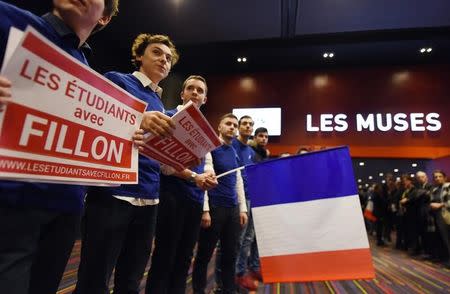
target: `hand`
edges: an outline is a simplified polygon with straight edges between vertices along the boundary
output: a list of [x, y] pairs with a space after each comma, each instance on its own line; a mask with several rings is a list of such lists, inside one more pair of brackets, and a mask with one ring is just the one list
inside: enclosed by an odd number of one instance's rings
[[434, 203], [430, 203], [430, 208], [433, 210], [437, 210], [441, 209], [444, 205], [443, 203], [436, 203], [432, 202]]
[[408, 202], [408, 198], [404, 198], [400, 200], [400, 204], [404, 205], [405, 204]]
[[245, 227], [244, 226], [247, 222], [248, 221], [248, 217], [246, 212], [240, 212], [240, 223], [241, 227]]
[[0, 111], [1, 113], [4, 109], [4, 107], [7, 103], [11, 101], [11, 92], [10, 87], [11, 89], [11, 83], [6, 77], [2, 76], [0, 76]]
[[195, 178], [195, 182], [197, 186], [203, 190], [209, 190], [217, 186], [218, 184], [218, 182], [215, 176], [210, 174], [211, 173], [201, 173], [203, 174], [198, 174]]
[[144, 130], [142, 129], [138, 129], [133, 136], [132, 139], [135, 146], [138, 147], [139, 151], [143, 151], [143, 146], [145, 145], [144, 140]]
[[210, 215], [208, 211], [204, 211], [201, 220], [201, 227], [207, 229], [205, 228], [209, 228], [211, 225], [211, 219]]
[[170, 117], [158, 111], [148, 111], [144, 113], [143, 118], [141, 123], [141, 127], [144, 131], [149, 132], [157, 136], [162, 137], [170, 137], [173, 133], [173, 129], [175, 129], [175, 125]]

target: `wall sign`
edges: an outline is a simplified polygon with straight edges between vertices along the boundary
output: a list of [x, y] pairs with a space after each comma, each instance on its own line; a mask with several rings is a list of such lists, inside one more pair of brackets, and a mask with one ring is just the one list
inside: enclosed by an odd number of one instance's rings
[[307, 132], [342, 132], [349, 131], [350, 126], [349, 121], [351, 118], [354, 122], [352, 125], [356, 128], [352, 131], [363, 132], [375, 132], [379, 131], [384, 132], [390, 131], [405, 132], [409, 131], [418, 132], [422, 132], [426, 131], [435, 132], [441, 130], [442, 124], [439, 119], [441, 115], [434, 113], [381, 113], [357, 114], [353, 117], [343, 113], [335, 114], [320, 114], [318, 117], [311, 114], [307, 114], [306, 119], [306, 128]]

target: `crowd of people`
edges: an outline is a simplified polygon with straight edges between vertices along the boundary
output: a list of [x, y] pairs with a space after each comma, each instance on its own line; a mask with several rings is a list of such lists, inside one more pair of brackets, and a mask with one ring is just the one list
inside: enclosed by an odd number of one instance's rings
[[[237, 117], [230, 113], [222, 115], [217, 128], [222, 145], [185, 170], [177, 171], [169, 166], [162, 165], [150, 158], [139, 155], [139, 175], [138, 184], [115, 187], [56, 184], [0, 180], [0, 293], [24, 294], [29, 293], [56, 293], [76, 238], [81, 235], [81, 254], [75, 293], [102, 294], [110, 293], [109, 284], [114, 274], [114, 293], [139, 293], [139, 287], [150, 258], [151, 264], [146, 283], [146, 293], [185, 293], [188, 271], [193, 259], [194, 247], [198, 243], [193, 272], [193, 293], [205, 293], [207, 266], [217, 246], [219, 255], [216, 265], [217, 293], [234, 293], [238, 285], [250, 289], [255, 289], [255, 280], [261, 279], [255, 233], [251, 216], [245, 171], [238, 170], [218, 179], [218, 175], [245, 165], [265, 160], [270, 155], [267, 149], [268, 131], [264, 128], [253, 129], [254, 122], [250, 116]], [[131, 47], [132, 63], [136, 69], [133, 73], [107, 72], [104, 77], [148, 104], [141, 123], [132, 138], [136, 148], [141, 149], [146, 131], [162, 138], [172, 136], [175, 126], [171, 117], [190, 101], [199, 108], [207, 102], [207, 82], [201, 75], [191, 75], [183, 83], [180, 95], [182, 104], [171, 110], [164, 109], [159, 83], [166, 78], [179, 57], [176, 47], [167, 35], [143, 34], [137, 35]], [[0, 0], [0, 60], [5, 55], [9, 30], [13, 27], [23, 30], [29, 25], [77, 60], [87, 65], [87, 56], [91, 50], [86, 41], [90, 35], [106, 26], [118, 12], [118, 0], [88, 0], [84, 1], [54, 0], [52, 11], [41, 17]], [[0, 76], [0, 112], [8, 111], [8, 104], [14, 103], [13, 83], [5, 76]]]
[[[146, 285], [145, 293], [185, 293], [188, 270], [193, 259], [194, 247], [198, 243], [193, 270], [192, 283], [194, 293], [204, 293], [206, 287], [207, 267], [217, 247], [216, 278], [216, 293], [234, 293], [238, 285], [251, 290], [256, 290], [255, 280], [261, 280], [259, 260], [254, 228], [250, 211], [251, 200], [247, 190], [247, 178], [244, 170], [231, 173], [218, 179], [218, 175], [245, 165], [266, 160], [270, 154], [266, 147], [269, 136], [267, 129], [258, 127], [253, 133], [254, 122], [250, 116], [237, 117], [230, 113], [221, 116], [217, 129], [222, 145], [185, 170], [178, 171], [139, 154], [139, 184], [114, 187], [89, 187], [81, 185], [59, 184], [0, 180], [0, 293], [22, 294], [31, 293], [56, 293], [76, 238], [81, 234], [82, 244], [77, 284], [74, 293], [102, 294], [110, 293], [109, 284], [114, 273], [114, 293], [137, 293], [149, 259], [151, 263]], [[374, 204], [377, 220], [375, 224], [379, 246], [389, 240], [392, 228], [397, 229], [397, 248], [411, 249], [411, 254], [426, 253], [435, 258], [447, 258], [450, 251], [448, 228], [445, 215], [440, 212], [446, 210], [449, 191], [444, 172], [438, 170], [433, 174], [435, 186], [427, 184], [426, 177], [414, 187], [412, 178], [405, 176], [399, 184], [389, 178], [385, 186], [376, 185], [369, 198]], [[180, 95], [181, 105], [168, 111], [162, 103], [160, 82], [165, 79], [180, 57], [169, 36], [145, 34], [137, 35], [131, 47], [132, 62], [136, 70], [132, 73], [108, 72], [105, 77], [134, 96], [148, 103], [142, 122], [132, 139], [137, 148], [142, 148], [145, 132], [162, 137], [171, 137], [175, 126], [171, 118], [190, 100], [199, 108], [207, 102], [207, 82], [201, 75], [191, 75], [183, 83]], [[30, 25], [64, 51], [85, 65], [91, 49], [86, 42], [89, 36], [105, 27], [118, 12], [119, 0], [53, 0], [53, 10], [41, 17], [0, 0], [0, 61], [5, 55], [9, 30], [13, 27], [23, 30]], [[5, 76], [0, 76], [0, 112], [7, 111], [8, 103], [14, 103], [13, 83]], [[441, 243], [446, 250], [434, 251]], [[432, 256], [436, 252], [442, 252], [442, 256]]]
[[402, 175], [397, 182], [392, 174], [386, 174], [384, 184], [375, 184], [366, 190], [360, 189], [359, 193], [363, 210], [369, 209], [373, 218], [366, 219], [367, 231], [376, 235], [376, 245], [385, 246], [390, 243], [397, 249], [406, 251], [412, 256], [418, 256], [423, 259], [427, 259], [441, 262], [450, 269], [450, 216], [450, 183], [446, 181], [446, 173], [441, 170], [435, 170], [432, 175], [432, 183], [429, 182], [427, 174], [420, 170], [414, 175]]

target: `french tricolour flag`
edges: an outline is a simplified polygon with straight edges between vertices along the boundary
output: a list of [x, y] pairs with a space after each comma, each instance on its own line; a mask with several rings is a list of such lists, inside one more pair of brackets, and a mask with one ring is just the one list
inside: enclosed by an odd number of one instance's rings
[[375, 278], [369, 245], [363, 219], [348, 147], [340, 147], [321, 151], [269, 161], [246, 167], [251, 203], [264, 282], [284, 282]]

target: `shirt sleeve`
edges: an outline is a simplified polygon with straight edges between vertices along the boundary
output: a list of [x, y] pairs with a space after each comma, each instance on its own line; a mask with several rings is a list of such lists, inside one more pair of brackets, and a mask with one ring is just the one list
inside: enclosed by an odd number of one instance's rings
[[238, 198], [239, 208], [240, 208], [240, 212], [247, 212], [247, 207], [246, 203], [245, 194], [242, 176], [240, 170], [237, 170], [236, 175], [236, 190]]
[[209, 201], [208, 192], [206, 191], [205, 190], [204, 199], [203, 212], [209, 212], [210, 208], [209, 210]]
[[210, 152], [205, 155], [205, 164], [204, 169], [205, 173], [206, 171], [215, 172], [214, 169], [213, 161], [211, 153]]
[[[211, 153], [210, 152], [205, 155], [205, 162], [204, 171], [210, 171], [214, 172], [214, 169], [212, 157]], [[205, 212], [209, 212], [209, 199], [207, 191], [206, 190], [204, 196], [204, 200], [203, 211]]]

